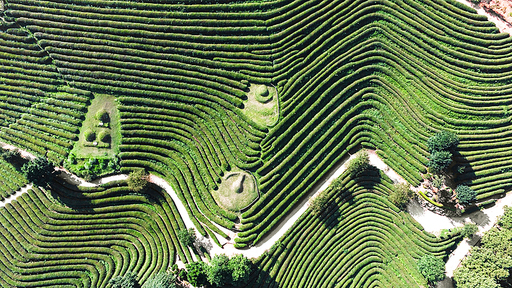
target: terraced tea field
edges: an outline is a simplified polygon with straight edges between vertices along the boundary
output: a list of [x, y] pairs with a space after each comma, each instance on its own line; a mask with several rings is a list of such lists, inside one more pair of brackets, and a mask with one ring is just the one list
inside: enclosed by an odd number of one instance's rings
[[[58, 179], [45, 188], [36, 187], [0, 210], [1, 287], [109, 287], [108, 280], [132, 270], [141, 284], [152, 275], [169, 269], [178, 259], [185, 264], [200, 258], [177, 241], [177, 230], [185, 228], [182, 218], [190, 218], [198, 233], [216, 245], [227, 241], [241, 252], [256, 245], [278, 228], [284, 218], [343, 160], [362, 148], [375, 149], [382, 160], [412, 186], [419, 186], [426, 174], [429, 155], [427, 140], [438, 131], [454, 132], [460, 139], [449, 171], [454, 185], [465, 184], [477, 192], [477, 202], [484, 202], [511, 189], [512, 182], [512, 39], [472, 9], [453, 0], [319, 0], [217, 1], [5, 0], [0, 20], [0, 141], [46, 158], [87, 179], [141, 169], [166, 180], [187, 212], [181, 216], [169, 195], [153, 185], [141, 192], [131, 192], [123, 182], [96, 188], [75, 188]], [[424, 232], [420, 225], [386, 199], [393, 185], [382, 175], [343, 176], [339, 187], [328, 191], [335, 209], [316, 217], [308, 210], [271, 251], [256, 260], [257, 268], [251, 275], [255, 287], [426, 287], [427, 282], [416, 269], [416, 261], [426, 253], [444, 258], [460, 238], [458, 233], [443, 239]], [[28, 183], [21, 174], [0, 161], [0, 195], [5, 198]]]

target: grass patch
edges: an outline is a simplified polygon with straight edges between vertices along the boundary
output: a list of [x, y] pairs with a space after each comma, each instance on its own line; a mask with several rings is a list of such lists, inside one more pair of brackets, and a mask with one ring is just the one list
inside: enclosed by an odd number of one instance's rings
[[118, 152], [121, 139], [119, 115], [116, 104], [116, 98], [112, 95], [96, 94], [90, 105], [81, 129], [78, 141], [71, 152], [78, 158], [105, 157], [114, 157]]
[[268, 126], [274, 126], [277, 122], [279, 118], [279, 107], [278, 103], [277, 90], [273, 87], [263, 85], [251, 84], [250, 89], [247, 95], [248, 99], [244, 101], [244, 109], [242, 109], [242, 112], [251, 119], [259, 124], [262, 124]]
[[253, 175], [242, 170], [238, 170], [226, 173], [222, 179], [222, 183], [220, 184], [218, 189], [213, 191], [212, 194], [217, 204], [227, 210], [237, 212], [246, 208], [256, 201], [259, 197], [259, 193], [256, 181]]

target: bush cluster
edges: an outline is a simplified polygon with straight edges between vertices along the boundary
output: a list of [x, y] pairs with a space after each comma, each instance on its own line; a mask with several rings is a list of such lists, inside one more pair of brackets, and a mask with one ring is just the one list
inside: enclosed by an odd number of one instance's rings
[[452, 160], [452, 152], [453, 150], [459, 142], [457, 135], [451, 132], [445, 131], [440, 131], [433, 136], [428, 139], [427, 144], [430, 154], [429, 161], [427, 165], [431, 170], [433, 172], [438, 173], [445, 170], [451, 164]]

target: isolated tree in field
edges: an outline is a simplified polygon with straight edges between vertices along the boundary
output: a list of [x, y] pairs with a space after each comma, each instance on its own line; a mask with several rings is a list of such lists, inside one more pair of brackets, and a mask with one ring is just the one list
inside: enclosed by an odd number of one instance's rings
[[143, 169], [137, 169], [139, 170], [132, 171], [129, 175], [127, 182], [128, 186], [129, 189], [135, 192], [139, 192], [143, 190], [148, 184], [148, 176]]
[[215, 286], [220, 287], [224, 287], [231, 279], [231, 271], [229, 265], [229, 257], [223, 254], [219, 254], [214, 256], [211, 260], [209, 265], [207, 268], [207, 279], [209, 283]]
[[112, 288], [139, 288], [140, 286], [137, 281], [136, 278], [136, 274], [132, 272], [127, 272], [125, 275], [121, 276], [117, 276], [111, 279], [110, 278], [109, 284], [110, 284]]
[[197, 240], [197, 239], [194, 228], [189, 228], [188, 230], [186, 229], [182, 229], [177, 232], [177, 236], [180, 242], [185, 246], [192, 246]]
[[149, 278], [148, 279], [142, 286], [142, 288], [176, 288], [176, 276], [172, 274], [164, 273], [159, 273]]
[[200, 261], [196, 262], [193, 262], [189, 264], [186, 264], [187, 275], [186, 278], [188, 279], [184, 279], [182, 280], [186, 280], [195, 287], [199, 287], [208, 284], [207, 277], [207, 266], [204, 262]]
[[430, 153], [432, 153], [438, 151], [448, 151], [453, 149], [459, 142], [457, 135], [451, 132], [445, 131], [440, 131], [433, 136], [428, 139], [427, 144]]
[[442, 171], [448, 167], [451, 163], [452, 159], [451, 160], [452, 155], [450, 152], [446, 151], [436, 151], [430, 154], [430, 158], [428, 163], [427, 166], [431, 168], [433, 172], [437, 173]]
[[414, 194], [412, 190], [410, 188], [406, 183], [398, 183], [400, 184], [395, 184], [389, 196], [389, 200], [398, 207], [401, 208], [405, 207], [405, 206], [409, 201]]
[[252, 268], [252, 264], [250, 260], [241, 254], [237, 254], [236, 256], [232, 257], [229, 261], [228, 265], [231, 272], [231, 284], [237, 287], [247, 282], [249, 278]]
[[24, 164], [21, 169], [22, 172], [28, 181], [32, 182], [37, 185], [44, 186], [49, 183], [52, 179], [54, 174], [54, 168], [53, 164], [43, 157], [39, 157], [35, 159]]
[[455, 191], [456, 192], [456, 196], [460, 204], [467, 204], [472, 202], [476, 200], [476, 197], [477, 193], [466, 185], [458, 185]]
[[347, 171], [351, 176], [352, 177], [356, 177], [360, 175], [370, 167], [369, 161], [369, 157], [367, 151], [363, 150], [353, 159], [348, 163]]
[[445, 264], [442, 259], [437, 258], [432, 255], [428, 254], [421, 257], [417, 264], [417, 267], [421, 274], [430, 282], [434, 283], [443, 280], [445, 276]]

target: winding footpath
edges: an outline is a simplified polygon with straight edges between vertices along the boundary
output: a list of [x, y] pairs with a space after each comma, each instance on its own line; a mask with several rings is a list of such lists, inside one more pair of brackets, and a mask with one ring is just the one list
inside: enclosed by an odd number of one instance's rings
[[[348, 162], [357, 156], [358, 152], [343, 160], [330, 171], [322, 182], [317, 184], [275, 228], [255, 245], [247, 249], [235, 249], [233, 240], [228, 241], [218, 235], [218, 239], [221, 241], [222, 247], [218, 246], [210, 239], [197, 235], [201, 242], [207, 244], [210, 256], [225, 254], [229, 256], [236, 254], [242, 254], [249, 258], [257, 258], [273, 246], [293, 225], [309, 206], [310, 202], [324, 190], [347, 169]], [[420, 206], [418, 202], [412, 201], [408, 204], [407, 209], [411, 216], [423, 226], [426, 231], [438, 235], [442, 229], [449, 229], [463, 225], [467, 222], [475, 222], [480, 229], [477, 234], [481, 236], [484, 232], [489, 230], [503, 213], [504, 205], [512, 205], [512, 192], [503, 198], [497, 201], [493, 207], [468, 214], [463, 217], [449, 217], [436, 214]], [[163, 179], [150, 173], [148, 181], [164, 189], [173, 200], [187, 228], [195, 228], [195, 227], [187, 210], [171, 186]], [[106, 177], [89, 182], [76, 176], [63, 168], [59, 167], [55, 169], [61, 172], [59, 176], [67, 182], [75, 185], [91, 187], [114, 181], [125, 180], [129, 177], [125, 174]], [[452, 277], [455, 270], [474, 243], [465, 239], [451, 254], [446, 264], [446, 273], [448, 277]], [[369, 156], [370, 164], [383, 171], [393, 182], [408, 183], [381, 160], [374, 150], [366, 150]], [[32, 188], [31, 183], [18, 191], [7, 199], [0, 203], [1, 208]], [[234, 240], [236, 233], [220, 226], [218, 227], [224, 231]], [[20, 151], [23, 157], [32, 159], [36, 157], [25, 151]], [[7, 149], [16, 149], [16, 147], [0, 142], [1, 147]], [[416, 190], [419, 188], [411, 187]]]

